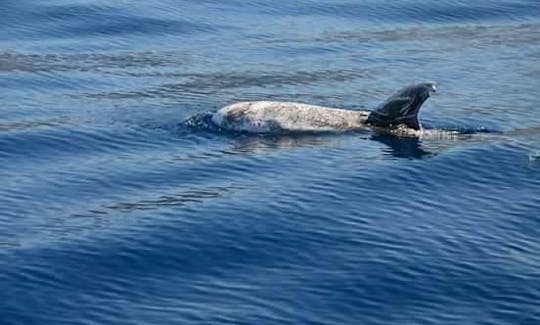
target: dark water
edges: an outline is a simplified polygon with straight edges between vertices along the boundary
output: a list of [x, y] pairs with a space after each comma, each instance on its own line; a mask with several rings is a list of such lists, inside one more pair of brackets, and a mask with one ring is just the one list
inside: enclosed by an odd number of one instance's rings
[[[3, 324], [536, 324], [540, 323], [540, 5], [537, 0], [475, 1], [307, 1], [61, 1], [1, 0], [0, 9], [0, 318]], [[188, 117], [213, 110], [235, 101], [260, 99], [291, 100], [352, 109], [370, 109], [400, 87], [424, 80], [439, 81], [439, 93], [428, 101], [421, 115], [425, 125], [435, 130], [462, 130], [462, 136], [436, 135], [420, 139], [401, 139], [358, 133], [261, 136], [226, 134], [183, 123]]]

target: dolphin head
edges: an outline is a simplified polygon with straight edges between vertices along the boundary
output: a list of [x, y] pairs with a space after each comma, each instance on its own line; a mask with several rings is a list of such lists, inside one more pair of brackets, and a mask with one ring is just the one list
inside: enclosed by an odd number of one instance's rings
[[397, 127], [401, 125], [417, 130], [421, 130], [421, 125], [418, 119], [418, 114], [423, 103], [437, 90], [435, 82], [425, 82], [403, 88], [395, 93], [373, 111], [370, 114], [367, 120], [367, 123], [374, 126], [389, 128]]

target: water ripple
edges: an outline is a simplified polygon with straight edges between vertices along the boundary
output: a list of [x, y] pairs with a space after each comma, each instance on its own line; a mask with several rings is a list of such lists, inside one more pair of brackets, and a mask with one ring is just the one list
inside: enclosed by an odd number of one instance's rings
[[[396, 1], [383, 4], [377, 1], [301, 0], [296, 2], [188, 0], [119, 1], [5, 0], [0, 7], [0, 167], [0, 279], [2, 324], [228, 323], [233, 324], [353, 324], [426, 323], [539, 324], [540, 218], [540, 189], [538, 89], [540, 41], [537, 1]], [[223, 131], [211, 126], [208, 113], [239, 100], [286, 100], [353, 109], [370, 110], [403, 85], [426, 80], [437, 80], [440, 91], [425, 104], [420, 116], [427, 131], [420, 138], [398, 138], [372, 132], [253, 135]]]

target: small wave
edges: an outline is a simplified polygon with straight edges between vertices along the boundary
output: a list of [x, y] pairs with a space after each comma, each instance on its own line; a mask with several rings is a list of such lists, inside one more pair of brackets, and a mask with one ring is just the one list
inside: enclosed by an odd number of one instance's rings
[[540, 150], [538, 150], [531, 152], [529, 155], [529, 160], [531, 163], [538, 164], [540, 165]]
[[468, 127], [462, 128], [448, 129], [444, 129], [443, 132], [452, 132], [461, 134], [465, 135], [472, 134], [500, 134], [504, 133], [501, 130], [491, 129], [484, 126], [480, 126], [478, 127], [466, 128]]
[[533, 16], [537, 9], [535, 1], [526, 2], [492, 1], [479, 1], [474, 3], [459, 1], [441, 1], [437, 2], [423, 0], [419, 1], [396, 1], [381, 7], [377, 1], [346, 2], [334, 1], [299, 1], [283, 3], [278, 6], [257, 1], [247, 6], [246, 10], [255, 10], [270, 15], [312, 16], [333, 17], [339, 17], [347, 19], [365, 20], [375, 22], [415, 22], [419, 21], [440, 22], [458, 22], [483, 20], [520, 19]]
[[0, 72], [27, 72], [34, 73], [43, 72], [48, 73], [71, 72], [98, 72], [121, 71], [116, 74], [129, 74], [130, 69], [136, 70], [140, 75], [142, 70], [149, 67], [160, 68], [171, 66], [180, 66], [189, 59], [181, 53], [173, 52], [162, 52], [158, 54], [147, 51], [136, 51], [116, 53], [50, 53], [46, 54], [32, 53], [25, 53], [5, 51], [0, 51]]
[[491, 129], [482, 126], [480, 127], [471, 127], [473, 128], [465, 127], [450, 128], [432, 129], [425, 129], [419, 136], [420, 138], [425, 139], [453, 140], [477, 134], [502, 134], [502, 131]]
[[30, 120], [28, 121], [24, 120], [20, 121], [4, 122], [0, 122], [0, 132], [8, 132], [28, 130], [32, 130], [36, 128], [55, 128], [62, 127], [70, 123], [68, 120], [58, 119], [50, 119], [48, 120]]
[[[21, 19], [15, 15], [8, 15], [6, 19], [8, 25], [17, 35], [17, 39], [34, 38], [38, 36], [52, 38], [64, 38], [75, 37], [79, 39], [83, 37], [97, 37], [141, 35], [181, 35], [212, 32], [224, 27], [197, 21], [189, 20], [184, 17], [171, 19], [167, 17], [151, 17], [147, 15], [134, 13], [112, 6], [76, 5], [42, 6], [37, 5], [32, 7], [14, 6], [12, 10], [23, 10], [25, 19]], [[43, 28], [44, 23], [48, 28]]]

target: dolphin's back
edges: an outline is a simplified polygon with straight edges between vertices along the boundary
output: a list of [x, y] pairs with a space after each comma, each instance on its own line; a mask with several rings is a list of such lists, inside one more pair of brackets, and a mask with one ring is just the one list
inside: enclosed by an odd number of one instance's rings
[[338, 131], [362, 129], [368, 127], [382, 128], [389, 130], [398, 130], [409, 129], [414, 132], [423, 130], [417, 116], [423, 103], [429, 98], [431, 93], [436, 91], [436, 84], [432, 82], [425, 82], [406, 87], [396, 92], [372, 112], [347, 110], [290, 102], [259, 101], [253, 102], [241, 102], [227, 106], [212, 115], [212, 122], [223, 129], [259, 133], [287, 131]]
[[226, 106], [221, 109], [212, 116], [213, 123], [222, 128], [230, 130], [263, 133], [286, 131], [330, 131], [351, 130], [364, 128], [369, 112], [347, 110], [290, 102], [258, 101], [254, 102], [241, 102]]

